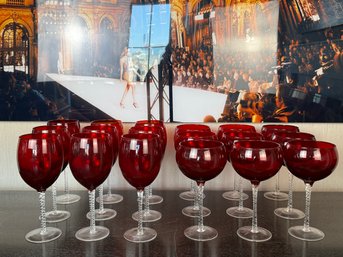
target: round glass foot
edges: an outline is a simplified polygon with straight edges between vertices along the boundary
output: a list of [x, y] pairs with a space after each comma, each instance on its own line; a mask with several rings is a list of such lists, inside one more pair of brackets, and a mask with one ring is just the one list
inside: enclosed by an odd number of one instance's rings
[[236, 218], [252, 218], [253, 216], [253, 210], [245, 207], [240, 208], [238, 207], [231, 207], [226, 210], [226, 213], [230, 216]]
[[286, 219], [291, 219], [289, 220], [297, 219], [301, 219], [305, 217], [305, 214], [301, 211], [297, 209], [282, 208], [278, 208], [274, 210], [274, 214], [279, 217]]
[[124, 233], [124, 238], [127, 240], [131, 242], [138, 243], [142, 243], [151, 241], [156, 238], [157, 234], [155, 230], [150, 228], [145, 228], [147, 227], [143, 228], [143, 232], [139, 234], [137, 228], [134, 228], [129, 230]]
[[308, 231], [304, 229], [304, 226], [293, 226], [295, 227], [291, 227], [288, 229], [288, 233], [292, 236], [298, 239], [306, 241], [317, 241], [322, 240], [325, 236], [325, 235], [322, 231], [318, 229], [313, 227], [309, 227]]
[[184, 231], [184, 235], [188, 238], [192, 240], [199, 241], [207, 241], [215, 239], [218, 235], [218, 234], [217, 230], [211, 227], [205, 226], [204, 225], [200, 230], [198, 226], [191, 226]]
[[264, 193], [264, 197], [270, 200], [279, 201], [287, 201], [288, 199], [288, 194], [281, 192], [277, 192], [273, 191], [275, 192], [268, 192]]
[[57, 210], [55, 211], [50, 211], [46, 213], [46, 222], [49, 223], [55, 223], [63, 221], [67, 219], [71, 216], [70, 212], [61, 210]]
[[[103, 210], [97, 209], [95, 211], [95, 220], [97, 221], [108, 220], [114, 218], [117, 214], [116, 210], [104, 208]], [[87, 216], [88, 219], [91, 219], [91, 214], [89, 211], [86, 216]]]
[[187, 191], [180, 193], [179, 196], [181, 199], [188, 201], [194, 201], [195, 197], [195, 195], [196, 195], [194, 191]]
[[[240, 192], [238, 191], [227, 191], [229, 192], [225, 192], [222, 194], [223, 198], [227, 199], [228, 200], [235, 201], [239, 201], [240, 199]], [[241, 193], [243, 194], [242, 199], [244, 200], [248, 199], [248, 195], [245, 193]]]
[[75, 237], [80, 240], [83, 241], [96, 241], [101, 240], [105, 238], [109, 235], [109, 229], [105, 227], [101, 226], [95, 226], [95, 230], [96, 231], [92, 232], [90, 227], [86, 227], [81, 229], [76, 232]]
[[[194, 206], [189, 206], [187, 207], [186, 207], [182, 209], [182, 213], [186, 216], [194, 218], [194, 217], [198, 217], [200, 216], [200, 212], [199, 208], [194, 208]], [[203, 217], [209, 216], [211, 212], [209, 208], [203, 207]]]
[[[162, 216], [160, 212], [154, 210], [150, 210], [147, 212], [143, 210], [143, 214], [142, 219], [143, 222], [153, 222], [161, 219]], [[132, 218], [136, 221], [140, 220], [139, 219], [139, 215], [140, 213], [138, 211], [132, 214]]]
[[[103, 197], [103, 203], [106, 204], [113, 204], [118, 203], [122, 201], [123, 201], [123, 196], [122, 196], [118, 194], [104, 194]], [[100, 198], [98, 197], [97, 196], [96, 200], [99, 204], [100, 201]]]
[[150, 196], [149, 197], [149, 204], [151, 205], [158, 204], [163, 202], [163, 198], [160, 196], [156, 195], [152, 195]]
[[272, 235], [270, 231], [261, 227], [257, 227], [257, 232], [253, 232], [252, 230], [252, 226], [246, 226], [239, 228], [237, 231], [237, 235], [243, 239], [248, 241], [255, 242], [263, 242], [268, 240], [271, 239]]
[[57, 204], [71, 204], [79, 201], [81, 197], [77, 195], [73, 194], [63, 194], [65, 195], [60, 195], [56, 197], [56, 200]]
[[41, 233], [41, 228], [35, 229], [26, 234], [25, 238], [28, 242], [35, 243], [44, 243], [52, 241], [60, 237], [62, 233], [62, 232], [60, 229], [52, 227], [48, 227], [47, 226], [46, 231], [47, 232]]

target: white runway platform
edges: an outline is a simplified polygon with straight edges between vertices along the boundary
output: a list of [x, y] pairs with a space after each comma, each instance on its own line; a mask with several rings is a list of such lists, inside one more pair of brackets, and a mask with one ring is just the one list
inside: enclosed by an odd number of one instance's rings
[[[119, 103], [125, 88], [125, 82], [118, 79], [68, 75], [54, 74], [47, 74], [50, 78], [102, 111], [112, 117], [127, 122], [134, 122], [134, 121], [147, 118], [147, 96], [145, 83], [139, 82], [136, 85], [136, 100], [139, 106], [135, 108], [132, 103], [132, 94], [130, 90], [125, 99], [125, 108], [120, 107]], [[205, 115], [211, 115], [218, 119], [223, 111], [227, 95], [202, 90], [183, 87], [173, 86], [174, 103], [173, 107], [174, 115], [174, 121], [191, 122], [202, 122]], [[158, 102], [152, 111], [153, 115], [159, 119], [158, 110]], [[155, 86], [151, 85], [151, 102], [156, 94]], [[165, 103], [165, 119], [169, 119], [169, 108]]]

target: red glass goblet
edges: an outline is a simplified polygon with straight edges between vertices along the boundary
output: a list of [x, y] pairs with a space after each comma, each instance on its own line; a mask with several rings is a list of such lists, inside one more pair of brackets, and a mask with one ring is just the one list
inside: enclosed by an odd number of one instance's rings
[[[106, 133], [110, 135], [111, 137], [111, 146], [113, 151], [113, 155], [112, 166], [113, 166], [117, 158], [118, 152], [118, 133], [116, 128], [110, 125], [92, 125], [88, 126], [85, 126], [82, 130], [82, 132], [97, 133]], [[99, 221], [102, 220], [107, 220], [111, 219], [115, 217], [117, 213], [116, 211], [110, 208], [104, 208], [103, 189], [103, 184], [102, 184], [98, 187], [99, 189], [99, 209], [95, 209], [95, 220]], [[90, 218], [91, 214], [89, 211], [87, 214], [87, 218], [91, 219]]]
[[[60, 136], [62, 147], [63, 145], [63, 159], [64, 159], [61, 171], [62, 172], [68, 164], [69, 153], [70, 145], [70, 137], [68, 132], [64, 127], [58, 126], [50, 126], [46, 125], [44, 126], [38, 126], [33, 128], [32, 131], [33, 134], [55, 134]], [[52, 211], [46, 212], [46, 222], [50, 223], [54, 223], [63, 221], [67, 219], [71, 216], [70, 212], [62, 210], [58, 210], [57, 207], [57, 203], [56, 199], [57, 195], [56, 182], [54, 182], [52, 186]]]
[[[287, 207], [278, 208], [274, 210], [275, 215], [276, 215], [282, 218], [289, 219], [300, 219], [304, 218], [305, 214], [300, 210], [293, 208], [293, 179], [294, 177], [292, 173], [288, 171], [288, 177], [289, 181], [288, 186], [289, 191], [288, 194], [288, 202]], [[271, 137], [271, 140], [279, 143], [282, 147], [283, 150], [287, 143], [288, 142], [292, 140], [299, 140], [314, 141], [316, 140], [314, 135], [308, 133], [298, 132], [290, 132], [274, 131]]]
[[[180, 132], [191, 131], [204, 131], [211, 132], [211, 128], [207, 125], [201, 124], [183, 124], [176, 126], [174, 134], [174, 147], [176, 146], [175, 142], [176, 138]], [[191, 182], [191, 189], [188, 191], [183, 192], [179, 194], [179, 197], [184, 200], [189, 201], [196, 201], [196, 197], [197, 193], [196, 192], [197, 188], [196, 184], [192, 179]]]
[[294, 140], [287, 143], [284, 152], [284, 157], [287, 167], [292, 174], [304, 181], [306, 194], [305, 217], [303, 226], [294, 226], [289, 228], [288, 233], [295, 238], [306, 241], [317, 241], [323, 239], [325, 235], [321, 230], [310, 226], [309, 221], [311, 192], [314, 182], [325, 178], [331, 174], [337, 165], [338, 159], [338, 153], [335, 145], [328, 142], [318, 141], [312, 141]]
[[203, 191], [205, 182], [214, 178], [221, 173], [225, 166], [227, 159], [225, 147], [222, 142], [215, 140], [194, 140], [190, 141], [184, 141], [180, 143], [176, 153], [176, 161], [183, 174], [189, 178], [196, 181], [198, 186], [198, 195], [200, 212], [197, 225], [187, 228], [184, 232], [185, 236], [196, 241], [207, 241], [216, 238], [218, 234], [216, 229], [203, 225]]
[[[123, 134], [123, 125], [121, 120], [113, 119], [102, 119], [98, 120], [91, 121], [91, 125], [98, 125], [105, 126], [110, 125], [116, 128], [118, 135], [118, 146], [119, 148], [119, 143]], [[119, 194], [116, 194], [112, 193], [111, 184], [111, 172], [107, 179], [107, 193], [103, 195], [103, 204], [113, 204], [121, 202], [123, 200], [123, 196]], [[98, 196], [95, 201], [100, 202], [100, 198]], [[112, 172], [112, 174], [118, 174], [118, 172]], [[112, 169], [113, 171], [113, 166]]]
[[234, 142], [233, 148], [230, 154], [230, 157], [233, 168], [237, 171], [239, 175], [251, 181], [253, 197], [253, 211], [252, 226], [245, 226], [238, 229], [237, 232], [238, 236], [246, 240], [256, 242], [261, 242], [269, 240], [272, 236], [271, 232], [266, 229], [257, 226], [257, 202], [258, 186], [260, 182], [268, 179], [275, 175], [281, 167], [283, 162], [282, 151], [281, 146], [275, 142], [258, 140], [239, 140]]
[[75, 235], [78, 240], [85, 241], [97, 241], [106, 238], [109, 234], [109, 230], [102, 226], [95, 226], [95, 189], [104, 182], [110, 173], [113, 161], [112, 137], [108, 134], [102, 133], [74, 133], [71, 138], [71, 147], [70, 162], [69, 164], [73, 175], [77, 181], [89, 191], [89, 200], [91, 216], [90, 222], [90, 226], [78, 230]]
[[221, 140], [221, 138], [224, 132], [229, 131], [233, 131], [231, 130], [238, 131], [245, 131], [256, 132], [256, 130], [254, 126], [253, 125], [243, 124], [223, 124], [218, 127], [217, 134], [218, 139]]
[[[68, 176], [69, 171], [66, 169], [64, 169], [64, 181], [65, 183], [64, 194], [60, 195], [56, 197], [56, 200], [58, 204], [71, 204], [76, 202], [80, 200], [80, 196], [78, 195], [69, 193]], [[60, 126], [66, 128], [70, 136], [75, 133], [78, 133], [80, 130], [80, 124], [78, 120], [72, 119], [63, 119], [59, 120], [51, 120], [47, 122], [47, 125], [51, 125]]]
[[[271, 124], [267, 125], [263, 125], [261, 129], [261, 132], [264, 137], [265, 140], [271, 140], [271, 139], [273, 132], [277, 131], [282, 132], [299, 132], [299, 128], [298, 127], [293, 125], [275, 124]], [[288, 194], [284, 193], [285, 192], [280, 192], [279, 185], [279, 174], [277, 174], [275, 184], [275, 190], [272, 192], [268, 192], [264, 193], [264, 197], [270, 200], [279, 201], [287, 201], [288, 199]]]
[[[248, 194], [243, 193], [242, 178], [235, 171], [234, 176], [234, 190], [223, 193], [223, 198], [230, 200], [239, 201], [238, 206], [228, 208], [225, 212], [229, 215], [236, 218], [251, 218], [253, 215], [253, 211], [249, 208], [244, 207], [243, 204], [244, 200], [248, 199]], [[262, 134], [256, 132], [252, 132], [248, 130], [247, 131], [231, 130], [225, 130], [222, 134], [221, 140], [226, 147], [228, 159], [230, 163], [230, 153], [232, 150], [233, 144], [235, 140], [262, 140], [263, 138]], [[237, 182], [238, 179], [238, 184]]]
[[154, 229], [143, 227], [142, 223], [143, 221], [143, 212], [142, 208], [143, 202], [143, 196], [144, 188], [151, 184], [158, 175], [161, 163], [161, 150], [158, 135], [145, 133], [143, 134], [129, 134], [123, 135], [119, 150], [119, 165], [125, 179], [133, 186], [137, 189], [138, 201], [138, 212], [140, 213], [138, 221], [138, 227], [129, 230], [124, 233], [124, 237], [127, 241], [138, 243], [147, 242], [152, 240], [158, 235]]
[[33, 243], [43, 243], [52, 241], [58, 238], [62, 233], [60, 229], [52, 227], [46, 227], [45, 204], [45, 190], [54, 183], [60, 174], [63, 164], [63, 147], [59, 135], [53, 134], [27, 134], [19, 137], [17, 152], [17, 163], [20, 175], [27, 184], [39, 192], [40, 208], [41, 213], [40, 214], [41, 228], [33, 230], [25, 236], [26, 240]]

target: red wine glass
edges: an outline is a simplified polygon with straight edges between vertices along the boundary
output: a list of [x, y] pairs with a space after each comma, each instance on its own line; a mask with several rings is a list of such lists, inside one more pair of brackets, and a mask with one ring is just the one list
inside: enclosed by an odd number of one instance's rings
[[[69, 153], [70, 145], [70, 137], [68, 132], [64, 127], [58, 126], [51, 126], [45, 125], [43, 126], [37, 126], [32, 129], [32, 133], [35, 134], [56, 134], [60, 136], [61, 141], [63, 148], [63, 159], [64, 159], [61, 171], [62, 172], [68, 164]], [[70, 212], [62, 210], [58, 210], [57, 207], [57, 203], [56, 199], [57, 193], [56, 184], [57, 182], [55, 181], [52, 186], [52, 211], [46, 212], [46, 222], [50, 223], [54, 223], [63, 221], [67, 219], [71, 216]]]
[[[157, 130], [161, 138], [163, 143], [162, 146], [162, 154], [163, 152], [162, 158], [163, 160], [164, 153], [166, 148], [167, 140], [167, 134], [166, 129], [164, 125], [164, 122], [159, 120], [140, 120], [138, 121], [137, 121], [134, 127], [146, 127], [147, 130], [152, 130], [157, 132]], [[150, 184], [146, 190], [149, 192], [149, 203], [150, 205], [162, 203], [163, 202], [163, 198], [161, 196], [152, 194], [152, 187]]]
[[[177, 136], [173, 137], [175, 141], [174, 144], [176, 152], [179, 146], [182, 141], [201, 140], [216, 140], [217, 138], [216, 134], [211, 131], [191, 130], [187, 131], [180, 131]], [[193, 217], [199, 217], [200, 213], [199, 199], [197, 197], [193, 197], [193, 202], [194, 202], [192, 206], [188, 206], [182, 209], [182, 213], [186, 216]], [[202, 213], [203, 217], [209, 216], [211, 212], [209, 208], [203, 206], [202, 209]], [[197, 188], [195, 185], [194, 190], [194, 192], [197, 196]]]
[[[289, 219], [300, 219], [304, 218], [305, 214], [300, 210], [293, 208], [293, 181], [294, 175], [290, 172], [288, 172], [288, 190], [289, 188], [288, 197], [288, 202], [287, 207], [278, 208], [274, 210], [275, 215], [276, 215], [282, 218]], [[316, 140], [314, 135], [308, 133], [298, 132], [290, 132], [274, 131], [271, 137], [271, 140], [276, 142], [279, 143], [282, 147], [283, 150], [287, 143], [288, 142], [292, 140], [303, 140], [314, 141]]]
[[281, 167], [283, 162], [282, 151], [281, 146], [275, 142], [259, 140], [239, 140], [234, 142], [230, 157], [233, 168], [244, 178], [250, 180], [252, 185], [253, 201], [253, 211], [252, 226], [245, 226], [238, 229], [237, 232], [238, 236], [248, 241], [261, 242], [269, 240], [272, 236], [271, 232], [264, 228], [257, 226], [257, 201], [258, 187], [261, 181], [267, 180], [276, 174]]
[[[180, 132], [189, 131], [206, 131], [211, 132], [211, 128], [207, 125], [203, 124], [195, 124], [189, 123], [191, 124], [183, 124], [176, 126], [174, 133], [174, 147], [176, 146], [175, 142], [176, 138]], [[184, 200], [189, 201], [194, 201], [196, 200], [195, 196], [197, 195], [196, 191], [197, 187], [195, 182], [192, 179], [191, 181], [191, 188], [189, 191], [185, 191], [179, 194], [179, 197]]]
[[60, 229], [52, 227], [46, 227], [45, 204], [45, 190], [56, 181], [61, 171], [63, 164], [63, 146], [59, 135], [53, 134], [27, 134], [19, 137], [17, 152], [17, 163], [20, 175], [27, 184], [39, 192], [41, 228], [33, 230], [26, 234], [25, 239], [30, 242], [35, 243], [43, 243], [52, 241], [60, 237], [62, 233]]
[[[80, 200], [80, 196], [78, 195], [69, 193], [68, 176], [69, 170], [68, 172], [65, 168], [64, 171], [64, 181], [65, 183], [64, 194], [57, 196], [56, 200], [58, 204], [71, 204], [76, 202]], [[70, 136], [75, 133], [78, 133], [80, 130], [80, 124], [78, 120], [72, 119], [63, 119], [59, 120], [51, 120], [47, 122], [47, 125], [52, 125], [65, 127], [67, 130]]]
[[221, 140], [221, 138], [224, 132], [227, 131], [233, 131], [231, 130], [240, 131], [245, 131], [256, 132], [256, 130], [254, 126], [253, 125], [243, 124], [223, 124], [218, 127], [217, 134], [218, 139]]
[[309, 223], [310, 211], [310, 203], [312, 187], [315, 182], [325, 178], [331, 174], [337, 165], [338, 159], [338, 153], [335, 145], [331, 143], [322, 141], [312, 141], [294, 140], [288, 142], [284, 150], [284, 157], [287, 167], [292, 174], [304, 181], [306, 194], [305, 214], [304, 225], [302, 226], [294, 226], [289, 228], [288, 233], [295, 238], [306, 241], [317, 241], [323, 239], [325, 235], [322, 231], [314, 227], [311, 227]]
[[[118, 148], [119, 146], [119, 142], [123, 133], [123, 125], [121, 120], [113, 119], [102, 119], [98, 120], [91, 121], [91, 125], [110, 125], [116, 128], [118, 135]], [[110, 174], [107, 179], [107, 184], [108, 190], [107, 188], [107, 193], [103, 195], [103, 204], [113, 204], [121, 202], [123, 200], [123, 196], [119, 194], [116, 194], [112, 193], [111, 184], [111, 174]], [[100, 202], [100, 198], [98, 196], [95, 201]], [[114, 173], [117, 174], [117, 172]], [[113, 166], [112, 169], [113, 171]]]
[[[237, 218], [251, 218], [253, 215], [253, 211], [249, 208], [244, 207], [243, 204], [244, 200], [248, 199], [248, 195], [243, 193], [242, 178], [235, 171], [234, 184], [234, 189], [235, 190], [223, 193], [223, 196], [225, 199], [239, 201], [238, 206], [228, 208], [226, 211], [227, 215]], [[227, 151], [228, 160], [230, 163], [230, 153], [232, 150], [233, 142], [236, 140], [262, 140], [263, 138], [262, 134], [256, 132], [246, 131], [232, 130], [230, 131], [228, 130], [223, 132], [221, 139], [225, 146]], [[238, 186], [237, 183], [237, 175], [238, 177]]]
[[[112, 167], [116, 161], [118, 153], [118, 133], [116, 128], [110, 125], [88, 125], [90, 126], [85, 126], [82, 130], [82, 132], [97, 133], [106, 133], [110, 135], [111, 137], [111, 145], [113, 152], [113, 154]], [[111, 219], [115, 217], [117, 213], [116, 211], [110, 208], [104, 208], [103, 191], [103, 184], [102, 184], [98, 187], [99, 189], [99, 209], [95, 209], [95, 220], [99, 221], [102, 220], [107, 220]], [[87, 214], [87, 218], [91, 218], [91, 214], [89, 211]]]
[[137, 189], [138, 203], [138, 211], [140, 214], [138, 221], [138, 227], [130, 229], [124, 233], [124, 238], [131, 242], [138, 243], [147, 242], [153, 240], [157, 235], [155, 230], [147, 227], [143, 227], [143, 212], [142, 208], [143, 202], [143, 196], [144, 188], [151, 184], [158, 175], [161, 163], [161, 152], [160, 143], [157, 135], [143, 133], [145, 134], [129, 134], [123, 135], [120, 145], [119, 152], [119, 165], [125, 179], [133, 186]]
[[203, 221], [203, 191], [205, 182], [214, 178], [221, 173], [225, 166], [227, 159], [225, 146], [222, 142], [215, 140], [194, 140], [181, 142], [176, 152], [176, 161], [183, 174], [189, 178], [196, 181], [198, 186], [198, 193], [197, 197], [199, 200], [200, 214], [198, 218], [198, 224], [187, 228], [184, 232], [185, 236], [196, 241], [207, 241], [216, 238], [218, 234], [217, 230], [208, 226], [204, 226]]
[[91, 216], [90, 222], [90, 226], [78, 230], [75, 235], [78, 240], [85, 241], [97, 241], [106, 238], [109, 234], [109, 229], [102, 226], [95, 226], [95, 189], [105, 181], [111, 170], [113, 159], [113, 154], [112, 139], [110, 134], [102, 133], [74, 133], [71, 137], [71, 151], [69, 164], [73, 175], [76, 180], [89, 191], [89, 200]]
[[[261, 129], [261, 132], [264, 137], [265, 140], [271, 140], [271, 139], [273, 132], [277, 131], [282, 132], [299, 132], [299, 128], [298, 127], [293, 125], [275, 124], [271, 124], [267, 125], [263, 125]], [[264, 193], [264, 197], [270, 200], [279, 201], [287, 201], [288, 199], [288, 194], [284, 193], [285, 192], [280, 192], [279, 185], [279, 174], [277, 174], [275, 184], [275, 190], [272, 192], [268, 192]]]

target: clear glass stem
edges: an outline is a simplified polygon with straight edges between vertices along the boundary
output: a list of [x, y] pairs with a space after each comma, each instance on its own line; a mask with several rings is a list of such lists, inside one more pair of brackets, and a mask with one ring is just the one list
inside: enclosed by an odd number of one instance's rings
[[233, 186], [234, 191], [238, 191], [239, 190], [238, 187], [239, 186], [237, 182], [239, 174], [238, 176], [237, 172], [234, 172], [234, 188]]
[[55, 215], [57, 212], [57, 203], [56, 199], [57, 195], [56, 182], [54, 182], [52, 186], [52, 209]]
[[308, 183], [306, 183], [305, 186], [306, 197], [305, 208], [305, 212], [304, 225], [303, 230], [306, 232], [310, 231], [310, 206], [311, 196], [312, 186]]
[[204, 231], [203, 218], [203, 195], [204, 185], [203, 183], [199, 183], [198, 186], [197, 198], [199, 199], [199, 211], [198, 222], [198, 226], [197, 230], [198, 232], [202, 232]]
[[146, 214], [150, 212], [149, 201], [149, 187], [146, 187], [144, 190], [145, 197], [144, 198], [144, 213], [146, 213]]
[[253, 211], [252, 224], [252, 228], [251, 232], [254, 233], [258, 233], [257, 222], [257, 203], [258, 189], [258, 185], [254, 185], [253, 183], [252, 187], [253, 205]]
[[107, 193], [109, 195], [113, 194], [111, 192], [111, 187], [110, 174], [109, 175], [107, 179], [108, 190]]
[[280, 193], [279, 184], [279, 173], [277, 173], [276, 177], [275, 190], [275, 194], [279, 194]]
[[91, 190], [93, 191], [89, 191], [89, 198], [90, 214], [90, 233], [94, 233], [96, 232], [95, 225], [95, 190]]
[[239, 183], [238, 181], [239, 187], [239, 203], [238, 210], [243, 210], [243, 201], [244, 203], [243, 194], [242, 179], [243, 178], [239, 177]]
[[196, 185], [195, 181], [191, 180], [191, 191], [195, 193], [196, 191]]
[[199, 190], [198, 186], [195, 185], [194, 190], [195, 194], [194, 201], [193, 210], [199, 210], [199, 200], [200, 202], [199, 194]]
[[152, 188], [150, 184], [148, 187], [149, 191], [147, 192], [149, 192], [148, 196], [151, 197], [152, 195]]
[[137, 198], [138, 204], [138, 211], [139, 215], [138, 224], [137, 234], [139, 235], [143, 235], [143, 210], [142, 212], [143, 206], [143, 190], [139, 190], [138, 189], [137, 194], [138, 200]]
[[99, 188], [99, 208], [100, 212], [103, 212], [104, 210], [104, 202], [103, 195], [104, 187], [102, 183]]
[[288, 185], [288, 198], [287, 211], [290, 212], [293, 208], [293, 177], [292, 173], [289, 172], [288, 175], [289, 182]]
[[42, 235], [46, 233], [47, 231], [46, 226], [46, 222], [45, 205], [45, 192], [39, 192], [40, 211], [41, 225], [41, 230], [40, 234]]
[[64, 175], [65, 189], [64, 191], [67, 196], [69, 193], [68, 178], [68, 174], [67, 170], [64, 170]]

